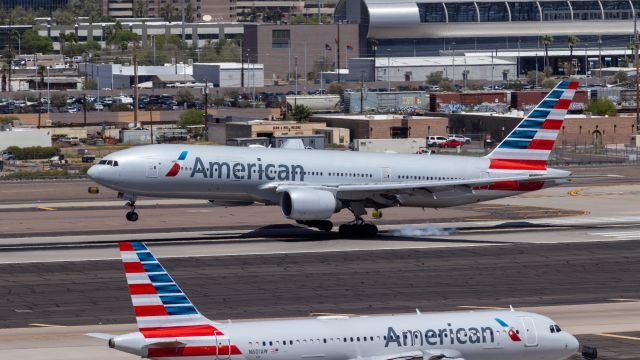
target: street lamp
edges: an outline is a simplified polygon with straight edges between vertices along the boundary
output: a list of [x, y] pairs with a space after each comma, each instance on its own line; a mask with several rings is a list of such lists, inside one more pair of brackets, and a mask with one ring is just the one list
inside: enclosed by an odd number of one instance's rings
[[454, 88], [455, 91], [455, 51], [454, 46], [457, 44], [454, 42], [452, 42], [450, 47], [452, 56], [452, 85]]
[[388, 48], [387, 51], [387, 72], [388, 91], [389, 93], [390, 91], [391, 85], [390, 84], [390, 74], [391, 70], [390, 65], [390, 61], [391, 49]]

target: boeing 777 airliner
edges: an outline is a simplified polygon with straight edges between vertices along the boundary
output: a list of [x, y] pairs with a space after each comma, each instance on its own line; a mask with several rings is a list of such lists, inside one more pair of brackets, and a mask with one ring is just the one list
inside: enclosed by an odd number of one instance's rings
[[517, 311], [497, 311], [422, 313], [388, 316], [326, 316], [310, 319], [219, 323], [209, 320], [200, 313], [144, 244], [137, 242], [124, 242], [119, 245], [138, 327], [137, 332], [120, 335], [93, 333], [87, 335], [107, 340], [109, 347], [139, 356], [152, 359], [271, 360], [324, 359], [329, 360], [407, 360], [411, 359], [440, 360], [555, 360], [566, 359], [578, 350], [578, 341], [570, 334], [562, 330], [553, 320], [537, 314]]
[[375, 217], [381, 217], [380, 209], [397, 206], [442, 208], [502, 198], [557, 185], [567, 181], [571, 173], [547, 167], [547, 161], [577, 87], [578, 82], [562, 81], [540, 102], [490, 154], [484, 157], [350, 152], [171, 144], [142, 146], [116, 152], [106, 156], [87, 173], [95, 182], [118, 191], [130, 208], [126, 218], [136, 222], [135, 202], [138, 196], [206, 199], [223, 206], [248, 205], [256, 202], [279, 205], [284, 216], [306, 225], [328, 231], [334, 227], [329, 217], [346, 207], [354, 214], [355, 222], [339, 226], [340, 232], [349, 235], [365, 234], [372, 235], [378, 231], [375, 225], [363, 222], [362, 216], [371, 208]]

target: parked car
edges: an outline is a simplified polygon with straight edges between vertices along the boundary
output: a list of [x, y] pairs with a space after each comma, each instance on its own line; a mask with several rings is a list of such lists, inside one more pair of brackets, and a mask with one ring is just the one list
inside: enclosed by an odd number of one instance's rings
[[15, 155], [10, 151], [4, 150], [6, 151], [2, 151], [1, 156], [2, 156], [2, 160], [15, 160]]
[[427, 140], [427, 145], [430, 147], [434, 147], [438, 146], [442, 143], [446, 142], [448, 140], [446, 137], [442, 136], [429, 136]]
[[79, 137], [75, 136], [66, 136], [59, 140], [64, 143], [66, 143], [72, 145], [76, 145], [80, 144], [80, 140]]
[[453, 139], [459, 141], [460, 141], [466, 144], [470, 144], [471, 143], [471, 139], [463, 135], [459, 134], [449, 134], [448, 137], [448, 139]]
[[447, 139], [446, 141], [438, 144], [439, 147], [442, 148], [454, 148], [460, 146], [460, 147], [464, 145], [464, 142], [453, 139]]

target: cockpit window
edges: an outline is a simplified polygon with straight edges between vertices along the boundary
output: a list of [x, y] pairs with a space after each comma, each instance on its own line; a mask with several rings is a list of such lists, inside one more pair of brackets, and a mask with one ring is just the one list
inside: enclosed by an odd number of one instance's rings
[[118, 161], [115, 161], [114, 159], [113, 164], [114, 168], [115, 167], [119, 166]]
[[558, 331], [558, 333], [562, 331], [560, 327], [558, 325], [554, 325], [554, 327], [556, 331], [557, 333]]
[[112, 166], [113, 165], [113, 161], [112, 160], [108, 160], [107, 163], [107, 165]]
[[107, 160], [100, 160], [98, 164], [99, 164], [103, 165], [107, 163]]
[[554, 325], [550, 325], [549, 328], [551, 333], [555, 333], [556, 331], [555, 332], [555, 327]]

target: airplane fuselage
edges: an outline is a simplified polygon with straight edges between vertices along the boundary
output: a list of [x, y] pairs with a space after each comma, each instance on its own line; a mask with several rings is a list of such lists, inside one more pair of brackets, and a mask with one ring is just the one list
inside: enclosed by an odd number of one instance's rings
[[[278, 204], [282, 195], [268, 185], [283, 182], [304, 185], [321, 185], [327, 187], [343, 184], [379, 184], [387, 182], [407, 182], [444, 181], [489, 178], [502, 175], [489, 171], [489, 160], [481, 157], [406, 154], [370, 153], [339, 151], [276, 149], [191, 145], [149, 145], [116, 152], [105, 157], [102, 161], [117, 161], [118, 166], [96, 165], [91, 169], [90, 176], [98, 183], [123, 193], [144, 196], [182, 198]], [[448, 207], [505, 197], [549, 186], [549, 182], [520, 184], [516, 182], [505, 182], [495, 186], [474, 187], [453, 187], [435, 194], [429, 191], [400, 194], [393, 199], [381, 199], [374, 207], [383, 208], [389, 206]], [[350, 199], [350, 194], [343, 193], [341, 199]], [[353, 194], [353, 200], [357, 202], [359, 194]]]
[[[556, 331], [555, 324], [551, 319], [537, 314], [514, 311], [483, 311], [479, 312], [454, 312], [384, 316], [365, 316], [359, 317], [331, 316], [309, 319], [241, 322], [222, 324], [211, 323], [213, 335], [181, 338], [180, 356], [165, 344], [143, 346], [145, 342], [159, 342], [172, 340], [155, 337], [144, 339], [138, 332], [122, 336], [130, 336], [129, 345], [136, 355], [152, 358], [179, 359], [189, 355], [200, 356], [204, 359], [227, 360], [284, 360], [317, 359], [345, 360], [363, 358], [367, 359], [403, 357], [407, 359], [421, 356], [425, 358], [443, 354], [452, 359], [477, 360], [557, 360], [566, 358], [577, 351], [578, 343], [574, 337], [566, 332]], [[123, 351], [123, 338], [115, 338], [114, 346]]]

